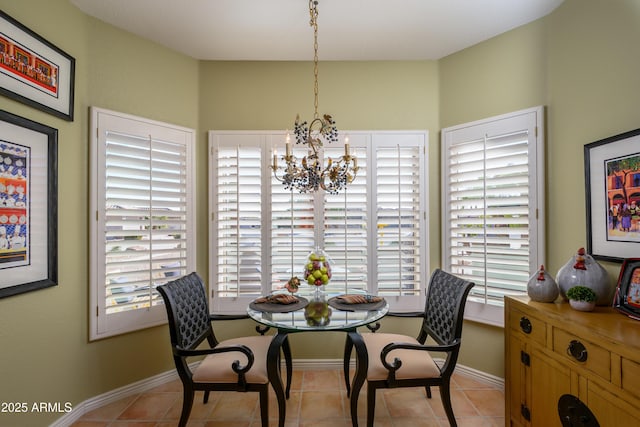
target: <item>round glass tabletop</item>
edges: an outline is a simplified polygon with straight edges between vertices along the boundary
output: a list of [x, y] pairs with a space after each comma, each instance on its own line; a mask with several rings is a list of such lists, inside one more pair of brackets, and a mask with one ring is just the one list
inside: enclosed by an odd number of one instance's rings
[[281, 312], [275, 312], [271, 310], [258, 310], [254, 303], [247, 310], [248, 315], [257, 322], [267, 326], [291, 332], [296, 331], [338, 331], [351, 330], [374, 322], [385, 316], [389, 309], [389, 304], [385, 301], [372, 307], [372, 304], [352, 304], [347, 311], [331, 305], [331, 295], [318, 296], [313, 293], [300, 292], [295, 295], [309, 301], [307, 304], [293, 311]]

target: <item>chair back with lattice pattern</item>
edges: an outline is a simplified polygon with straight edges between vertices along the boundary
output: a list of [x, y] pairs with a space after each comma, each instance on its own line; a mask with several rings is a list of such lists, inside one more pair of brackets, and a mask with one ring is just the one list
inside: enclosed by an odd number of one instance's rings
[[475, 284], [436, 268], [431, 277], [427, 295], [423, 325], [422, 335], [429, 334], [439, 345], [450, 344], [461, 337], [464, 310], [468, 293]]
[[167, 283], [157, 288], [163, 298], [167, 311], [172, 345], [182, 349], [195, 349], [204, 339], [211, 337], [213, 333], [209, 317], [208, 303], [203, 281], [194, 271], [188, 275]]

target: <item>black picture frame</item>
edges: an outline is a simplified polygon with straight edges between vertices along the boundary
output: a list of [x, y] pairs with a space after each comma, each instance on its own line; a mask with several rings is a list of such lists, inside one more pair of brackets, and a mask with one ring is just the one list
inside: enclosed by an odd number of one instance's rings
[[632, 257], [640, 251], [640, 129], [636, 129], [584, 145], [584, 156], [586, 203], [587, 251], [596, 259], [614, 262], [623, 262], [624, 259]]
[[620, 271], [613, 305], [619, 311], [633, 319], [640, 320], [640, 258], [628, 258], [623, 261]]
[[0, 10], [0, 94], [68, 121], [74, 121], [74, 95], [75, 59], [71, 56], [13, 18]]
[[57, 157], [58, 145], [58, 130], [53, 128], [10, 113], [0, 109], [0, 298], [7, 297], [57, 285], [57, 263], [58, 161]]

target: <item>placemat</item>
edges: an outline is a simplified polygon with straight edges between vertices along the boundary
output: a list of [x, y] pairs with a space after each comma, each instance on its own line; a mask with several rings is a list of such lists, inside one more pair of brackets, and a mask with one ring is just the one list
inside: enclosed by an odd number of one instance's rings
[[269, 303], [270, 302], [261, 303], [257, 303], [254, 301], [249, 304], [249, 307], [253, 310], [264, 312], [279, 313], [284, 313], [298, 310], [304, 308], [308, 304], [308, 300], [302, 297], [295, 297], [298, 298], [298, 302], [289, 304]]
[[328, 304], [332, 307], [339, 310], [346, 311], [368, 311], [377, 310], [385, 306], [386, 302], [384, 299], [378, 302], [373, 303], [353, 304], [341, 303], [337, 296], [329, 299]]

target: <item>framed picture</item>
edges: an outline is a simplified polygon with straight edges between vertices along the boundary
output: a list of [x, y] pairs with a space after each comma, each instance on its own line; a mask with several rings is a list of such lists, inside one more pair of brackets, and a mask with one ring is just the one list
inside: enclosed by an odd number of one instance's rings
[[587, 241], [588, 251], [594, 258], [616, 262], [620, 262], [637, 254], [640, 249], [640, 129], [627, 132], [585, 145], [584, 150], [586, 193], [587, 229]]
[[57, 130], [16, 115], [0, 110], [0, 298], [57, 285]]
[[624, 260], [620, 270], [614, 303], [614, 307], [623, 313], [636, 320], [640, 320], [640, 258], [629, 258]]
[[73, 121], [75, 59], [0, 10], [0, 94], [69, 121]]

